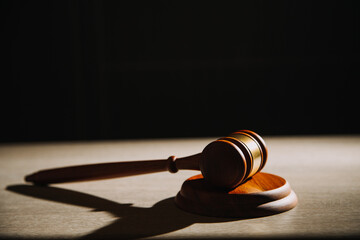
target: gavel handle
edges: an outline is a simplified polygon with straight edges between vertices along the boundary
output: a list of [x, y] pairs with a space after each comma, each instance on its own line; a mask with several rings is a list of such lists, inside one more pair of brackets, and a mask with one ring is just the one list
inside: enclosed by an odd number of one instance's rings
[[177, 157], [171, 156], [166, 160], [154, 160], [142, 161], [122, 162], [106, 163], [83, 165], [74, 166], [42, 170], [25, 177], [25, 181], [34, 183], [35, 184], [46, 184], [72, 182], [105, 179], [130, 176], [164, 171], [168, 170], [169, 172], [174, 173], [180, 169], [199, 170], [199, 162], [201, 153], [190, 156], [176, 159]]

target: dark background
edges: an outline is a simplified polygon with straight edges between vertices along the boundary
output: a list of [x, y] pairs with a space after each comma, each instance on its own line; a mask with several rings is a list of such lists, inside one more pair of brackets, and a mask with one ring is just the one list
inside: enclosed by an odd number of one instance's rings
[[1, 83], [0, 142], [29, 141], [44, 141], [181, 137], [222, 136], [239, 129], [251, 129], [263, 135], [304, 134], [360, 134], [357, 81], [359, 77], [359, 1], [143, 1], [1, 1]]

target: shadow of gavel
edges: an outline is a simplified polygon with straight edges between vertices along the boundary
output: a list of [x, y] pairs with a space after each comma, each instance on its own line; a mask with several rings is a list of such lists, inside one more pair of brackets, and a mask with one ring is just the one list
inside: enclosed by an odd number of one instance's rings
[[226, 188], [233, 188], [239, 185], [261, 170], [265, 165], [267, 158], [267, 149], [264, 140], [257, 134], [248, 130], [242, 130], [233, 133], [226, 137], [220, 138], [208, 144], [201, 153], [185, 157], [179, 158], [171, 155], [168, 159], [160, 160], [155, 160], [124, 162], [106, 163], [84, 165], [42, 170], [33, 174], [26, 176], [25, 181], [37, 184], [47, 184], [95, 180], [123, 177], [164, 171], [168, 171], [175, 174], [179, 169], [196, 170], [200, 170], [205, 180], [215, 186]]

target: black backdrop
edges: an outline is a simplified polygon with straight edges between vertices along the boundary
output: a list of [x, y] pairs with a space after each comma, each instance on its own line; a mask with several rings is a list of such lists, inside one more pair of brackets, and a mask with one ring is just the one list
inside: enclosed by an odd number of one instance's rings
[[1, 113], [0, 137], [2, 142], [23, 141], [74, 140], [179, 137], [220, 136], [238, 129], [251, 129], [262, 134], [349, 134], [360, 133], [357, 82], [359, 78], [359, 1], [143, 1], [1, 1], [2, 46], [1, 95]]

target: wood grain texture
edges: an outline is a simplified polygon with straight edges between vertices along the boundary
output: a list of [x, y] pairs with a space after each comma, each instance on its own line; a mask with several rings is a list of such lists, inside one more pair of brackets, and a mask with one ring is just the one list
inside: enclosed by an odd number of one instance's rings
[[180, 171], [176, 174], [158, 173], [100, 181], [68, 183], [54, 187], [40, 187], [23, 183], [23, 176], [43, 168], [54, 168], [64, 166], [107, 162], [134, 161], [138, 159], [163, 159], [172, 154], [181, 157], [201, 151], [214, 138], [198, 139], [178, 139], [123, 141], [45, 143], [23, 144], [0, 144], [0, 239], [71, 239], [78, 238], [89, 239], [110, 237], [114, 239], [148, 237], [156, 239], [197, 238], [205, 239], [210, 238], [273, 238], [333, 238], [356, 237], [360, 236], [360, 136], [290, 136], [288, 137], [264, 137], [269, 151], [268, 161], [263, 171], [279, 175], [288, 181], [299, 199], [299, 204], [290, 211], [266, 217], [241, 220], [198, 216], [178, 209], [173, 202], [184, 181], [199, 172], [193, 171]]
[[246, 218], [261, 217], [280, 213], [291, 209], [295, 207], [297, 203], [297, 199], [296, 195], [292, 190], [289, 183], [284, 179], [276, 175], [260, 172], [244, 183], [231, 190], [226, 190], [222, 188], [218, 188], [211, 185], [205, 180], [201, 174], [192, 177], [185, 181], [175, 199], [177, 205], [182, 209], [186, 211], [206, 216], [223, 217]]

